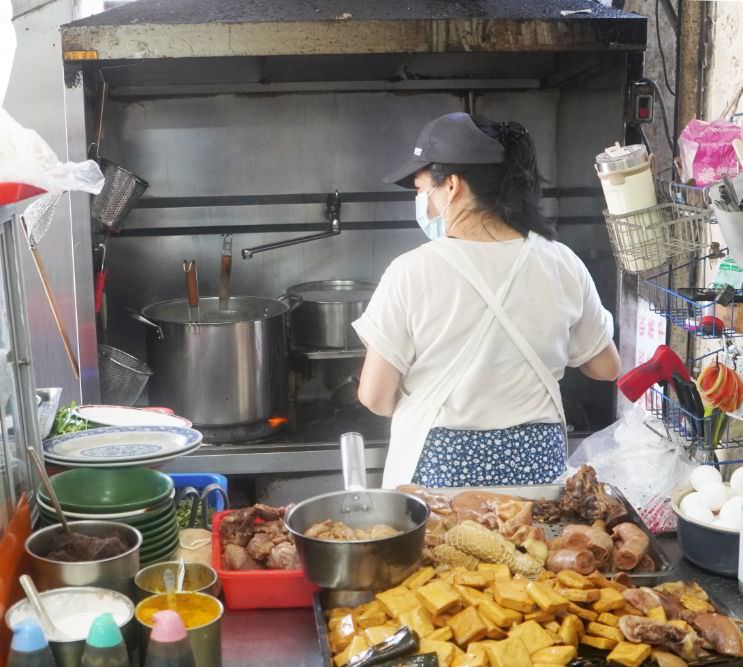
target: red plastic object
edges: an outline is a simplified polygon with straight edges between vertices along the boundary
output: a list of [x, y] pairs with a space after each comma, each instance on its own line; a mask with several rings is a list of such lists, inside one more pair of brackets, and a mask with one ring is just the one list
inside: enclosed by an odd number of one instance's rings
[[680, 357], [669, 347], [665, 345], [659, 345], [651, 359], [626, 373], [617, 382], [617, 386], [630, 401], [635, 402], [654, 384], [661, 381], [671, 382], [673, 373], [676, 373], [685, 381], [691, 381], [688, 371]]
[[304, 577], [303, 571], [269, 570], [239, 571], [226, 570], [222, 568], [220, 529], [221, 520], [229, 511], [214, 513], [212, 520], [212, 565], [220, 578], [227, 608], [235, 610], [244, 609], [294, 608], [312, 607], [312, 596], [319, 589]]
[[44, 193], [44, 190], [25, 184], [0, 182], [0, 205], [12, 204], [31, 197]]

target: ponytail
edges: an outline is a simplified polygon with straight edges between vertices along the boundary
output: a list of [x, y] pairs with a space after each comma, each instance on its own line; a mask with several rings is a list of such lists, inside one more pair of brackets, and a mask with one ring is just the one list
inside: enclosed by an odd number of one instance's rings
[[557, 235], [554, 222], [544, 216], [540, 210], [542, 179], [538, 171], [535, 146], [526, 128], [516, 121], [494, 122], [479, 116], [472, 116], [473, 121], [484, 134], [496, 139], [503, 145], [505, 152], [504, 162], [497, 164], [474, 164], [462, 165], [433, 163], [430, 168], [432, 178], [435, 184], [440, 184], [447, 176], [456, 174], [466, 181], [480, 210], [497, 216], [509, 226], [525, 235], [531, 230], [550, 240], [554, 240]]

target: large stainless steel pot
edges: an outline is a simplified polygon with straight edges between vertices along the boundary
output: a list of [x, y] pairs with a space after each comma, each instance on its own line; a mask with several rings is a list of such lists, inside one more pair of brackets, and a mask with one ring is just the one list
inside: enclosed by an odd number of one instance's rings
[[147, 337], [148, 362], [154, 374], [149, 383], [150, 404], [168, 406], [198, 426], [223, 426], [258, 422], [283, 413], [287, 400], [287, 377], [286, 318], [290, 306], [280, 300], [248, 296], [229, 297], [229, 308], [220, 310], [218, 297], [201, 297], [198, 302], [199, 322], [190, 322], [189, 302], [185, 299], [168, 300], [149, 305], [132, 316], [149, 326]]
[[362, 343], [350, 324], [362, 315], [375, 289], [375, 284], [369, 282], [353, 280], [325, 280], [296, 284], [287, 289], [287, 293], [294, 301], [290, 318], [291, 335], [295, 345], [312, 348], [340, 348], [345, 349], [360, 347]]
[[[425, 502], [411, 495], [392, 490], [370, 490], [365, 488], [366, 473], [364, 462], [363, 438], [357, 433], [347, 433], [340, 437], [345, 490], [311, 498], [293, 507], [285, 517], [286, 526], [293, 536], [306, 576], [321, 588], [348, 591], [375, 591], [397, 585], [414, 572], [420, 564], [429, 510]], [[377, 524], [388, 525], [403, 532], [396, 536], [374, 540], [346, 542], [322, 540], [304, 536], [311, 526], [329, 519], [340, 521], [353, 528], [367, 528]]]

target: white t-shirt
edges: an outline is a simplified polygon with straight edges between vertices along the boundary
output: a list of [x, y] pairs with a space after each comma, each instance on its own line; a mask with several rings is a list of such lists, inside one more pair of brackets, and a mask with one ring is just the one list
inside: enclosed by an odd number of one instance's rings
[[[352, 324], [362, 340], [402, 373], [402, 389], [409, 394], [437, 378], [479, 323], [487, 306], [469, 282], [432, 249], [432, 243], [455, 243], [465, 250], [495, 293], [504, 281], [524, 241], [482, 242], [445, 238], [421, 246], [396, 258], [387, 268], [364, 314]], [[594, 283], [583, 262], [566, 245], [535, 235], [534, 245], [523, 267], [516, 276], [503, 304], [507, 313], [558, 381], [563, 377], [565, 366], [578, 367], [600, 353], [613, 339], [613, 317], [602, 305]], [[496, 430], [526, 423], [556, 423], [561, 419], [543, 383], [496, 320], [454, 390], [442, 408], [434, 425], [457, 429]]]

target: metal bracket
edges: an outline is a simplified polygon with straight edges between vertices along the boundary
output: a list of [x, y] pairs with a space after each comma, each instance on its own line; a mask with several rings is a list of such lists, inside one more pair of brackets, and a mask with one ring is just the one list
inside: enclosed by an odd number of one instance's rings
[[341, 199], [339, 192], [336, 190], [335, 192], [327, 195], [325, 216], [329, 224], [329, 230], [320, 233], [262, 245], [251, 248], [246, 248], [241, 251], [242, 259], [250, 259], [257, 253], [295, 245], [331, 237], [341, 233], [340, 217]]

